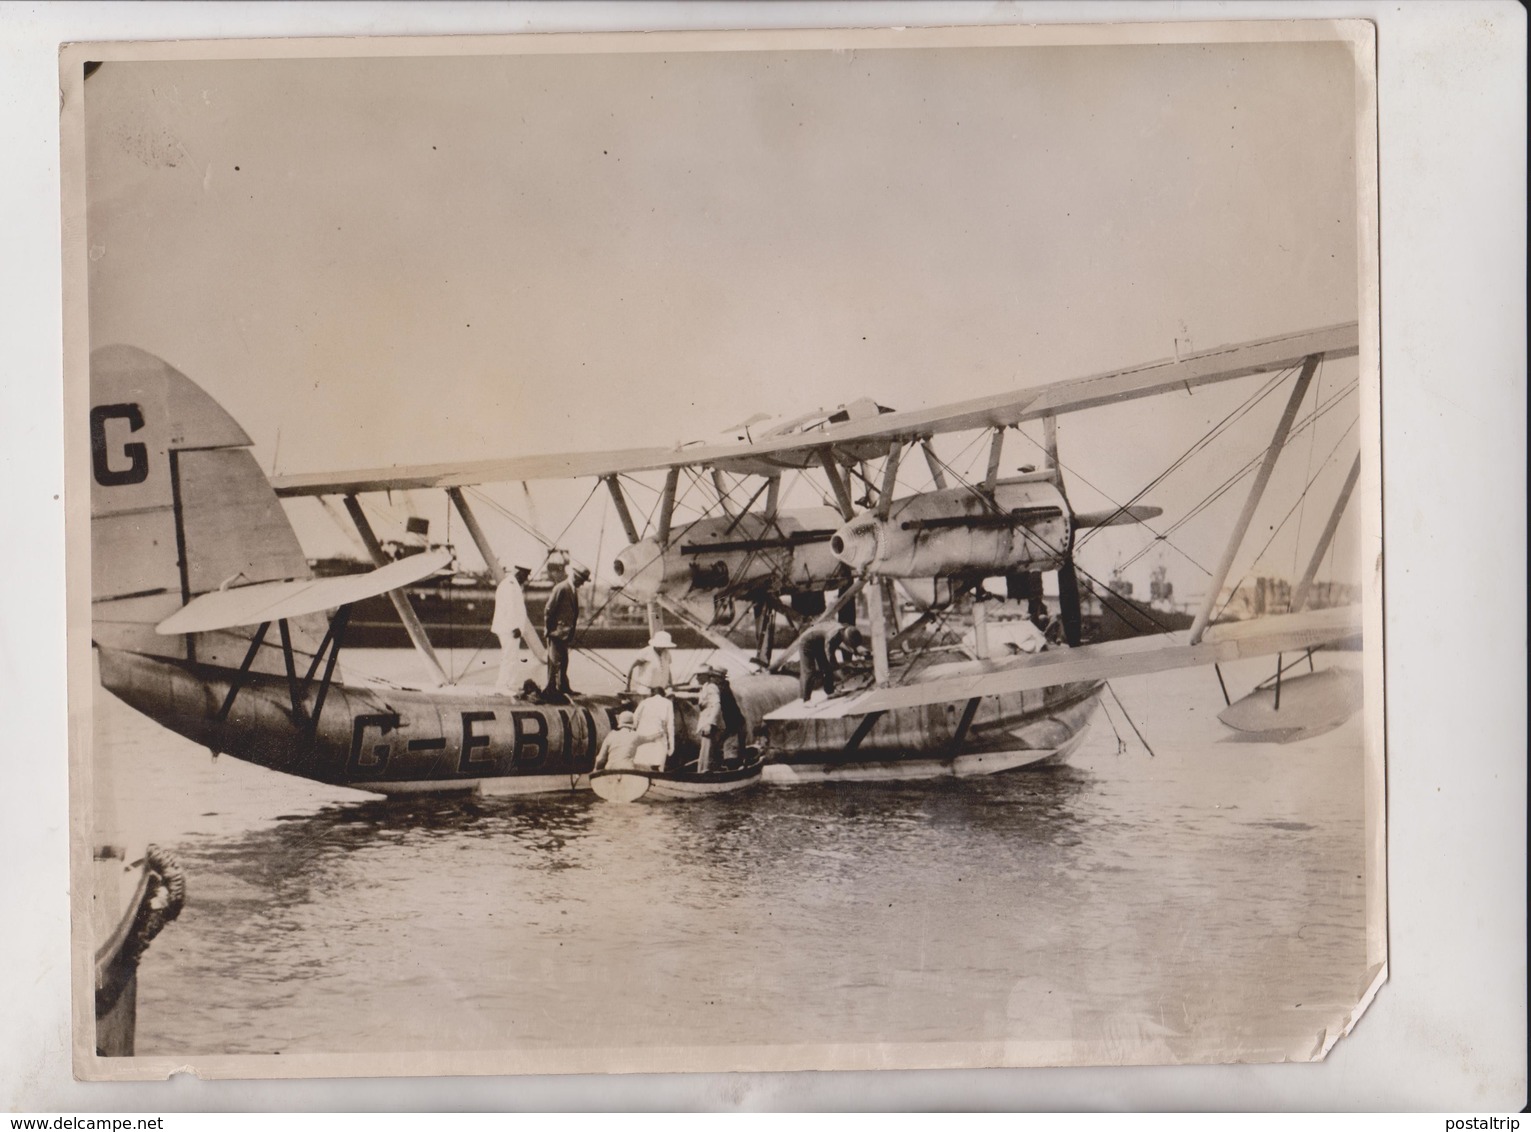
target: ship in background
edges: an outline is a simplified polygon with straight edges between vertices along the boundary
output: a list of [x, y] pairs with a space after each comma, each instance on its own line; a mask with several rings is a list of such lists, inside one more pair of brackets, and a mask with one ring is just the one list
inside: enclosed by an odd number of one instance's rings
[[[491, 631], [496, 585], [487, 572], [458, 568], [454, 546], [429, 541], [429, 520], [419, 516], [408, 517], [404, 538], [384, 540], [381, 548], [394, 561], [441, 548], [453, 553], [453, 564], [404, 590], [434, 647], [455, 650], [497, 649], [500, 643]], [[579, 644], [592, 648], [637, 649], [647, 645], [650, 635], [647, 609], [608, 587], [594, 584], [581, 595], [582, 612]], [[389, 596], [383, 593], [355, 604], [340, 643], [347, 648], [410, 648], [411, 640]], [[564, 549], [550, 549], [523, 590], [532, 623], [541, 626], [548, 594], [570, 571], [570, 556]], [[315, 577], [332, 577], [371, 572], [373, 563], [343, 555], [308, 559]], [[706, 638], [671, 613], [661, 613], [661, 624], [682, 648], [709, 648]]]

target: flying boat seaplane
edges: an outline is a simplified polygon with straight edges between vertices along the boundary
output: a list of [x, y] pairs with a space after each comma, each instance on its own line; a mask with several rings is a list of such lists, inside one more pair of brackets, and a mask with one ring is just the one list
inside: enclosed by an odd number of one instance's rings
[[[383, 550], [357, 497], [376, 492], [444, 490], [497, 582], [505, 571], [464, 491], [483, 484], [586, 477], [603, 481], [628, 541], [609, 565], [627, 599], [682, 617], [715, 644], [737, 712], [730, 756], [699, 770], [698, 695], [692, 686], [673, 690], [672, 754], [661, 766], [602, 769], [592, 783], [609, 798], [705, 797], [758, 784], [980, 775], [1063, 762], [1081, 742], [1110, 677], [1276, 655], [1276, 682], [1229, 706], [1222, 718], [1242, 732], [1277, 737], [1334, 725], [1355, 709], [1360, 695], [1337, 692], [1321, 669], [1281, 680], [1283, 655], [1352, 644], [1361, 633], [1358, 607], [1305, 609], [1306, 596], [1355, 485], [1359, 456], [1285, 613], [1214, 624], [1217, 601], [1281, 451], [1304, 426], [1296, 420], [1320, 362], [1358, 354], [1358, 326], [1347, 324], [1235, 345], [1153, 364], [926, 409], [895, 411], [868, 400], [800, 417], [746, 422], [718, 442], [266, 478], [250, 453], [251, 439], [202, 389], [167, 363], [134, 347], [108, 346], [91, 354], [91, 418], [94, 643], [103, 687], [134, 708], [202, 746], [285, 773], [377, 793], [563, 791], [591, 785], [597, 754], [634, 698], [621, 692], [547, 697], [505, 693], [449, 680], [403, 590], [449, 565], [440, 549], [393, 561]], [[1093, 512], [1072, 507], [1057, 444], [1058, 416], [1216, 383], [1263, 377], [1260, 397], [1284, 387], [1287, 401], [1274, 433], [1247, 466], [1249, 494], [1190, 629], [1098, 643], [1081, 642], [1077, 544], [1097, 528], [1149, 523], [1162, 512], [1136, 498]], [[347, 614], [358, 601], [389, 594], [429, 674], [414, 686], [348, 675], [336, 665]], [[339, 496], [377, 567], [369, 573], [313, 578], [280, 500]], [[866, 671], [851, 663], [830, 695], [801, 696], [799, 644], [773, 650], [770, 626], [784, 616], [809, 640], [844, 622], [864, 626]], [[990, 648], [986, 584], [997, 579], [1051, 631], [1034, 651]], [[698, 599], [756, 614], [760, 644], [753, 656], [696, 613]], [[950, 433], [988, 434], [987, 470], [970, 479], [940, 457], [933, 440]], [[1006, 438], [1030, 421], [1042, 428], [1041, 462], [1004, 476]], [[629, 492], [645, 473], [661, 481], [647, 526], [640, 528]], [[810, 483], [823, 506], [784, 507], [783, 477]], [[682, 479], [711, 501], [697, 515], [681, 509]], [[1043, 576], [1056, 586], [1057, 618], [1046, 616]], [[968, 632], [954, 639], [947, 622], [966, 620]]]

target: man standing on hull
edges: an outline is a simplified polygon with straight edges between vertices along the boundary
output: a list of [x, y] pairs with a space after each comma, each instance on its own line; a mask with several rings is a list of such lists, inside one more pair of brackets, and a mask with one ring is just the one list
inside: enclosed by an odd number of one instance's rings
[[531, 623], [525, 603], [524, 588], [531, 575], [529, 568], [518, 564], [497, 586], [491, 630], [500, 641], [500, 665], [496, 690], [507, 695], [519, 693], [529, 675], [534, 679], [534, 671], [527, 671], [532, 661], [545, 663], [547, 659], [540, 639]]
[[568, 659], [578, 623], [579, 611], [578, 587], [590, 578], [590, 572], [585, 566], [575, 566], [571, 576], [558, 582], [551, 591], [544, 610], [548, 676], [543, 695], [556, 702], [558, 697], [566, 697], [573, 694], [568, 679]]

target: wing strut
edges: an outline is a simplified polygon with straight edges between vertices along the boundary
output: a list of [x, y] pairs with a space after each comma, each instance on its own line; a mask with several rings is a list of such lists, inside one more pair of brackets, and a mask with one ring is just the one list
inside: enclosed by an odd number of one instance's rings
[[640, 541], [640, 536], [618, 479], [615, 475], [604, 477], [609, 490], [620, 521], [630, 544], [634, 544]]
[[732, 518], [736, 517], [734, 507], [726, 487], [722, 471], [715, 466], [710, 473], [722, 512], [727, 517]]
[[671, 467], [667, 473], [661, 496], [657, 523], [656, 540], [661, 549], [667, 548], [669, 542], [680, 471], [679, 467]]
[[1199, 643], [1208, 626], [1223, 586], [1244, 538], [1309, 385], [1322, 356], [1314, 354], [1307, 357], [1281, 417], [1241, 513], [1213, 577], [1208, 584], [1207, 595], [1189, 631], [1189, 644], [1193, 646]]
[[496, 586], [503, 580], [506, 572], [475, 515], [470, 508], [461, 488], [457, 487], [448, 487], [447, 494], [463, 519], [471, 537], [486, 565], [492, 580]]
[[1335, 535], [1340, 521], [1359, 476], [1361, 456], [1358, 452], [1307, 567], [1292, 598], [1290, 612], [1301, 612], [1305, 605], [1308, 593], [1321, 562]]
[[987, 468], [983, 485], [984, 491], [993, 491], [998, 477], [1002, 458], [1005, 435], [1005, 427], [996, 427], [993, 432]]
[[889, 681], [888, 640], [883, 581], [875, 579], [866, 589], [868, 615], [870, 623], [874, 678], [877, 687], [886, 687]]
[[[1070, 506], [1069, 527], [1063, 560], [1056, 574], [1059, 592], [1059, 614], [1065, 641], [1071, 648], [1080, 646], [1082, 639], [1082, 604], [1077, 570], [1074, 559], [1078, 526], [1078, 516]], [[1061, 494], [1067, 495], [1058, 449], [1057, 420], [1055, 413], [1047, 413], [1042, 417], [1044, 454], [1055, 485]]]
[[854, 517], [855, 511], [848, 485], [837, 464], [831, 447], [823, 447], [818, 450], [819, 459], [834, 493], [837, 505], [844, 520], [849, 521]]
[[887, 519], [893, 498], [903, 445], [900, 440], [891, 441], [883, 471], [883, 477], [876, 504], [876, 514], [879, 519]]
[[1058, 454], [1057, 419], [1055, 414], [1049, 413], [1042, 418], [1043, 430], [1043, 446], [1049, 469], [1052, 473], [1055, 484], [1062, 491], [1062, 470]]
[[947, 486], [945, 476], [939, 459], [934, 450], [930, 436], [919, 441], [931, 474], [933, 483], [937, 490], [944, 490]]
[[[398, 614], [418, 652], [426, 662], [431, 677], [442, 685], [451, 683], [434, 652], [427, 634], [406, 594], [400, 588], [388, 591]], [[377, 566], [384, 566], [389, 562], [367, 520], [355, 495], [348, 494], [343, 497], [345, 505], [372, 559]]]

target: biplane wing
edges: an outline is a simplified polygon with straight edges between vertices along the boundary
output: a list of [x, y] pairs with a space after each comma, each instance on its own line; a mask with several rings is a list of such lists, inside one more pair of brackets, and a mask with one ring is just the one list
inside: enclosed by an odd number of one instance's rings
[[1358, 638], [1361, 632], [1361, 607], [1344, 606], [1215, 625], [1194, 645], [1183, 632], [1117, 640], [1001, 661], [975, 661], [931, 671], [923, 679], [809, 703], [794, 702], [775, 711], [766, 718], [780, 719], [844, 717], [1014, 693], [1069, 683], [1093, 681], [1218, 663], [1339, 644]]
[[939, 434], [1016, 425], [1023, 422], [1287, 368], [1314, 356], [1333, 358], [1355, 356], [1359, 347], [1358, 325], [1353, 322], [1213, 349], [1156, 363], [918, 410], [876, 413], [837, 422], [833, 415], [811, 429], [768, 436], [756, 441], [526, 456], [504, 459], [377, 468], [338, 473], [299, 474], [274, 477], [271, 483], [279, 496], [346, 494], [418, 489], [444, 489], [513, 481], [594, 477], [704, 465], [737, 472], [767, 474], [811, 465], [826, 451], [846, 446], [911, 441]]

